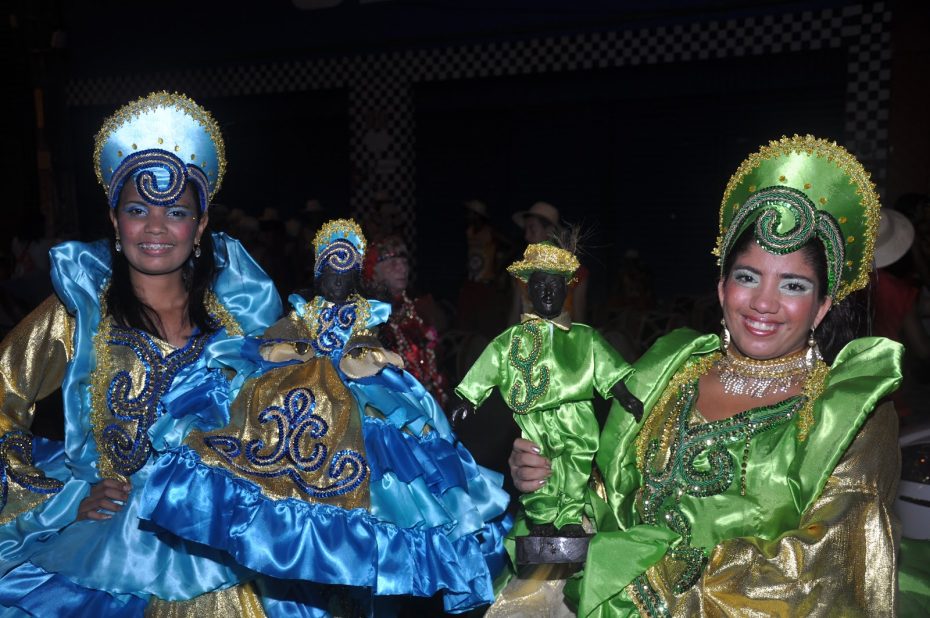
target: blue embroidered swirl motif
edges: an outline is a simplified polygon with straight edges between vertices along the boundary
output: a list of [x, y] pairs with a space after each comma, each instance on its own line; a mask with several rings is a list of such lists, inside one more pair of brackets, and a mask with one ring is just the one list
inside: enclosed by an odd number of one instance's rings
[[315, 271], [318, 276], [322, 271], [324, 266], [329, 266], [337, 272], [347, 272], [360, 269], [363, 259], [360, 253], [353, 243], [345, 239], [338, 239], [329, 243], [317, 258], [317, 266]]
[[311, 345], [317, 354], [331, 357], [342, 350], [348, 340], [348, 336], [357, 319], [356, 303], [350, 302], [342, 304], [334, 304], [320, 309], [317, 320], [319, 330], [317, 336], [311, 339]]
[[174, 351], [163, 357], [155, 342], [143, 331], [112, 325], [108, 344], [129, 347], [138, 358], [145, 370], [143, 383], [137, 396], [132, 398], [133, 384], [132, 378], [126, 370], [118, 371], [111, 381], [106, 393], [106, 406], [116, 421], [107, 425], [102, 432], [101, 451], [108, 459], [118, 473], [128, 476], [139, 470], [149, 458], [152, 448], [146, 433], [159, 415], [158, 406], [161, 398], [170, 386], [174, 378], [181, 369], [197, 360], [201, 355], [210, 335], [202, 334], [192, 337], [184, 347]]
[[226, 461], [234, 470], [245, 475], [264, 478], [288, 477], [303, 493], [316, 498], [328, 498], [354, 491], [368, 477], [368, 465], [361, 453], [347, 449], [334, 453], [326, 470], [326, 477], [333, 482], [317, 486], [304, 478], [304, 474], [319, 471], [329, 458], [328, 448], [322, 441], [330, 429], [324, 418], [314, 414], [316, 403], [312, 390], [305, 388], [295, 388], [286, 394], [283, 406], [268, 406], [257, 416], [261, 425], [272, 423], [276, 434], [267, 446], [263, 439], [248, 440], [244, 445], [239, 438], [232, 436], [206, 436], [203, 442]]
[[57, 493], [63, 487], [63, 483], [53, 478], [46, 477], [40, 474], [32, 474], [24, 473], [20, 468], [33, 466], [32, 440], [30, 435], [21, 430], [14, 430], [5, 434], [0, 440], [0, 496], [0, 512], [6, 506], [9, 488], [8, 484], [11, 480], [15, 483], [34, 493], [45, 494]]

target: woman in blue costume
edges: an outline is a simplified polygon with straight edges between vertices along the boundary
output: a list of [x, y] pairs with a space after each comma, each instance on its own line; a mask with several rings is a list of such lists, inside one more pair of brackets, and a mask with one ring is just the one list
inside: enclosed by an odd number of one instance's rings
[[[389, 318], [390, 304], [367, 300], [355, 292], [366, 243], [354, 220], [334, 220], [325, 225], [315, 238], [317, 296], [310, 300], [296, 294], [289, 297], [294, 310], [267, 331], [265, 340], [243, 339], [240, 346], [230, 345], [229, 359], [254, 361], [254, 373], [238, 391], [228, 428], [192, 434], [150, 478], [143, 513], [151, 522], [185, 538], [229, 552], [246, 567], [277, 579], [355, 586], [354, 594], [333, 595], [318, 587], [303, 585], [304, 607], [315, 602], [321, 616], [350, 598], [361, 613], [388, 615], [393, 595], [430, 596], [442, 592], [446, 612], [461, 612], [493, 601], [492, 577], [502, 566], [507, 501], [499, 475], [479, 467], [453, 434], [442, 410], [421, 384], [403, 369], [403, 360], [383, 348], [371, 330]], [[211, 504], [223, 502], [223, 514], [210, 518]]]
[[[155, 532], [138, 517], [140, 492], [161, 450], [178, 443], [192, 427], [220, 427], [228, 419], [197, 412], [223, 412], [229, 386], [223, 372], [207, 367], [210, 347], [230, 336], [260, 331], [280, 316], [281, 304], [271, 282], [235, 239], [207, 232], [208, 203], [219, 187], [225, 170], [224, 146], [217, 123], [207, 111], [182, 95], [159, 92], [125, 105], [106, 121], [96, 139], [94, 160], [98, 177], [106, 192], [115, 239], [90, 243], [68, 242], [51, 249], [54, 294], [17, 326], [0, 345], [0, 454], [2, 465], [0, 512], [0, 615], [66, 616], [224, 614], [261, 615], [262, 609], [251, 582], [254, 576], [221, 553]], [[56, 445], [29, 435], [35, 403], [61, 386], [64, 400], [65, 443]], [[203, 396], [217, 405], [205, 406]]]
[[[636, 371], [627, 384], [647, 408], [641, 424], [615, 406], [607, 420], [596, 460], [601, 476], [588, 500], [599, 531], [590, 544], [583, 575], [565, 588], [579, 617], [668, 616], [896, 616], [901, 608], [898, 591], [899, 532], [893, 507], [900, 470], [896, 415], [888, 397], [901, 382], [901, 345], [879, 337], [856, 337], [852, 293], [868, 285], [879, 218], [879, 198], [863, 166], [840, 145], [810, 136], [795, 136], [771, 142], [745, 159], [726, 187], [720, 213], [718, 296], [724, 320], [722, 337], [680, 329], [661, 338], [635, 364]], [[545, 476], [545, 463], [522, 441], [510, 457], [519, 489], [533, 490]], [[525, 610], [528, 601], [504, 593], [492, 616], [506, 615], [517, 601]]]

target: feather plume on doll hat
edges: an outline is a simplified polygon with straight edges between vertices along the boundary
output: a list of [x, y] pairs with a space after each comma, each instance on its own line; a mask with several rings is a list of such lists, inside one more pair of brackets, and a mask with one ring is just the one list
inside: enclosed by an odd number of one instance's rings
[[335, 219], [324, 224], [317, 233], [313, 241], [315, 256], [314, 276], [319, 276], [325, 266], [329, 266], [338, 272], [360, 271], [363, 263], [366, 247], [366, 240], [360, 227], [353, 219]]
[[787, 254], [797, 250], [816, 237], [824, 245], [828, 268], [828, 293], [836, 302], [867, 285], [873, 260], [875, 239], [879, 223], [880, 201], [868, 173], [854, 156], [836, 143], [806, 135], [796, 135], [771, 142], [745, 160], [728, 183], [722, 201], [720, 215], [720, 233], [714, 253], [721, 267], [740, 235], [752, 226], [756, 242], [771, 254]]
[[110, 208], [116, 207], [122, 188], [129, 179], [133, 179], [141, 196], [153, 205], [166, 206], [176, 203], [190, 181], [198, 190], [200, 211], [204, 212], [221, 184], [226, 169], [225, 146], [218, 124], [210, 113], [183, 94], [162, 91], [152, 93], [121, 107], [105, 121], [95, 139], [94, 162], [97, 178], [106, 191]]
[[513, 276], [523, 282], [527, 282], [533, 272], [542, 272], [564, 276], [569, 284], [574, 280], [574, 276], [581, 264], [573, 253], [547, 242], [530, 244], [525, 250], [523, 259], [517, 261], [507, 267], [507, 271]]

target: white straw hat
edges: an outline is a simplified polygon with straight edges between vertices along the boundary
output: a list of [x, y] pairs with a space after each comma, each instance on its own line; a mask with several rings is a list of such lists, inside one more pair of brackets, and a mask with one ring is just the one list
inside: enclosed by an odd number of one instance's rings
[[874, 257], [876, 268], [882, 268], [893, 264], [906, 254], [913, 242], [915, 231], [913, 225], [907, 217], [899, 212], [888, 208], [881, 208], [880, 213], [880, 220], [878, 234], [875, 242]]

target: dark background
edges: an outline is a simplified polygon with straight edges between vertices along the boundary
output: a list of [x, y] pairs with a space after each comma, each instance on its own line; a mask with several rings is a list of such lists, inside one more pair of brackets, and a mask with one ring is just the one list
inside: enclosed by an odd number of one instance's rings
[[[602, 69], [416, 83], [412, 88], [417, 188], [402, 206], [415, 214], [416, 224], [407, 234], [416, 248], [418, 284], [451, 300], [465, 271], [462, 200], [478, 197], [488, 204], [497, 227], [520, 246], [520, 231], [510, 221], [510, 214], [542, 199], [557, 205], [565, 219], [586, 225], [585, 264], [592, 269], [594, 298], [608, 284], [609, 268], [629, 249], [636, 249], [653, 271], [656, 294], [665, 299], [703, 293], [712, 287], [714, 264], [709, 252], [716, 234], [716, 210], [726, 179], [748, 152], [780, 135], [807, 132], [844, 142], [849, 90], [846, 49], [825, 50]], [[91, 169], [92, 138], [103, 118], [125, 100], [75, 105], [68, 102], [74, 84], [147, 76], [136, 97], [197, 70], [483, 44], [500, 45], [529, 38], [603, 32], [842, 7], [849, 2], [624, 2], [517, 0], [506, 2], [331, 2], [332, 7], [300, 11], [298, 2], [278, 0], [242, 5], [210, 1], [146, 3], [25, 1], [3, 3], [8, 19], [0, 27], [0, 60], [6, 80], [2, 174], [9, 225], [0, 230], [0, 247], [5, 247], [39, 202], [51, 215], [47, 224], [55, 236], [98, 237], [107, 233], [103, 197]], [[351, 160], [349, 92], [341, 89], [265, 94], [258, 88], [231, 97], [193, 96], [219, 119], [227, 141], [228, 173], [217, 202], [258, 215], [271, 206], [287, 217], [312, 196], [322, 200], [331, 216], [358, 215], [358, 171]], [[880, 187], [887, 202], [909, 191], [926, 191], [930, 182], [930, 120], [928, 114], [928, 10], [922, 3], [889, 2], [893, 49], [887, 173]]]

